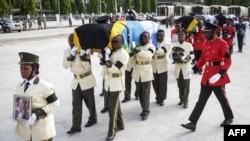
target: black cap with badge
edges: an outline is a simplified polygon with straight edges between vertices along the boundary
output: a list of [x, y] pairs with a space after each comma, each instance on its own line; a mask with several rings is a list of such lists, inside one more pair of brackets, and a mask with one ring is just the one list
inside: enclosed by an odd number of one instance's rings
[[205, 26], [204, 31], [209, 31], [214, 30], [218, 28], [218, 26], [209, 22], [205, 21], [204, 24]]
[[21, 60], [20, 59], [19, 64], [34, 64], [34, 63], [38, 64], [39, 62], [39, 56], [37, 56], [37, 55], [26, 52], [21, 52], [20, 51], [19, 56]]
[[179, 35], [185, 35], [186, 33], [186, 32], [185, 28], [180, 28], [177, 33]]

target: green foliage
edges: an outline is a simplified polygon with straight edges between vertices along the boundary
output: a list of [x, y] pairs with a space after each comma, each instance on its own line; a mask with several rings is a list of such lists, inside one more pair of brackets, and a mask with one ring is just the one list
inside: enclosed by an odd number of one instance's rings
[[204, 0], [204, 4], [209, 6], [212, 5], [225, 5], [223, 6], [238, 5], [248, 7], [250, 4], [250, 0]]
[[37, 15], [36, 5], [35, 0], [23, 0], [23, 1], [20, 5], [20, 14], [23, 15], [29, 15], [27, 14], [31, 15], [35, 15], [33, 16]]
[[150, 12], [150, 0], [143, 0], [142, 7], [142, 11], [143, 13]]
[[70, 0], [60, 0], [60, 13], [63, 14], [70, 14], [72, 11], [71, 7]]
[[12, 10], [11, 3], [9, 0], [5, 1], [7, 0], [0, 0], [0, 6], [1, 4], [0, 12], [0, 16], [3, 17], [8, 17], [11, 13], [12, 15], [11, 8]]
[[123, 10], [126, 11], [127, 9], [131, 9], [131, 0], [124, 0], [123, 5]]
[[133, 9], [138, 13], [140, 13], [142, 10], [142, 1], [140, 0], [134, 0], [134, 8]]
[[156, 13], [157, 1], [158, 0], [150, 0], [150, 8], [151, 12], [152, 12]]
[[98, 13], [99, 15], [100, 11], [100, 0], [89, 0], [89, 2], [87, 6], [87, 13], [91, 14], [92, 13]]
[[106, 8], [107, 13], [116, 13], [116, 6], [115, 8], [116, 4], [115, 6], [115, 0], [106, 0], [107, 2], [107, 10]]

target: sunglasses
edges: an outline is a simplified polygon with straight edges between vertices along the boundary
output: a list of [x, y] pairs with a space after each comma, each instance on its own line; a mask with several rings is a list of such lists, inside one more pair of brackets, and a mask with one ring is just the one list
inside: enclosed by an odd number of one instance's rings
[[117, 43], [121, 42], [121, 40], [113, 40], [112, 43]]

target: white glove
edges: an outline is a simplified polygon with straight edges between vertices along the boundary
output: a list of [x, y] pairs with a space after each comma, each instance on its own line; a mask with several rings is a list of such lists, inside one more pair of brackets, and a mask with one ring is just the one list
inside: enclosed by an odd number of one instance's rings
[[186, 53], [185, 52], [181, 59], [183, 60], [187, 57]]
[[80, 56], [83, 56], [86, 52], [86, 50], [81, 49], [80, 52]]
[[75, 46], [71, 49], [70, 54], [74, 56], [75, 56], [77, 51], [77, 48]]
[[220, 79], [221, 75], [218, 73], [214, 75], [209, 79], [209, 83], [214, 84], [215, 83]]
[[28, 126], [33, 125], [37, 118], [35, 114], [33, 113], [30, 118], [26, 121], [26, 126]]
[[109, 55], [105, 54], [105, 61], [110, 60]]
[[192, 78], [191, 77], [194, 73], [193, 69], [189, 69], [191, 70], [188, 70], [186, 75], [187, 75], [188, 78]]
[[87, 49], [86, 52], [86, 54], [89, 54], [87, 55], [91, 54], [91, 49]]
[[110, 60], [109, 56], [111, 52], [111, 50], [107, 47], [104, 48], [105, 52], [105, 61]]
[[111, 50], [107, 47], [104, 48], [105, 52], [105, 55], [109, 55], [111, 52]]
[[132, 47], [133, 49], [137, 46], [136, 45], [135, 41], [132, 41]]

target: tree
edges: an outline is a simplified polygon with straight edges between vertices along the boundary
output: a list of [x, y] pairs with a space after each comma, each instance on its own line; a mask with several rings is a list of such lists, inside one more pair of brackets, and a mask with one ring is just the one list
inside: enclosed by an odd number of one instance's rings
[[133, 9], [138, 13], [140, 13], [142, 9], [142, 4], [141, 0], [134, 0], [134, 8]]
[[24, 2], [20, 3], [20, 14], [23, 15], [29, 15], [27, 14], [32, 15], [37, 15], [37, 12], [36, 7], [35, 0], [24, 0], [22, 1]]
[[87, 6], [87, 12], [90, 13], [100, 13], [100, 0], [89, 0], [89, 2]]
[[71, 13], [76, 14], [78, 14], [78, 12], [75, 2], [75, 0], [70, 0], [71, 12]]
[[131, 0], [124, 0], [123, 4], [123, 8], [125, 12], [127, 9], [131, 9]]
[[7, 0], [0, 0], [0, 4], [1, 6], [0, 11], [0, 15], [1, 17], [5, 17], [9, 16], [12, 12], [11, 11], [12, 7], [11, 6], [11, 2], [9, 0], [5, 1]]
[[143, 13], [150, 12], [150, 1], [148, 0], [144, 0], [142, 4], [142, 11]]
[[152, 12], [156, 13], [156, 9], [157, 5], [156, 0], [150, 0], [150, 8], [151, 12]]
[[70, 14], [72, 12], [71, 7], [70, 0], [60, 0], [60, 13], [63, 14]]
[[107, 13], [116, 13], [116, 9], [115, 0], [107, 0], [107, 10], [106, 8]]

